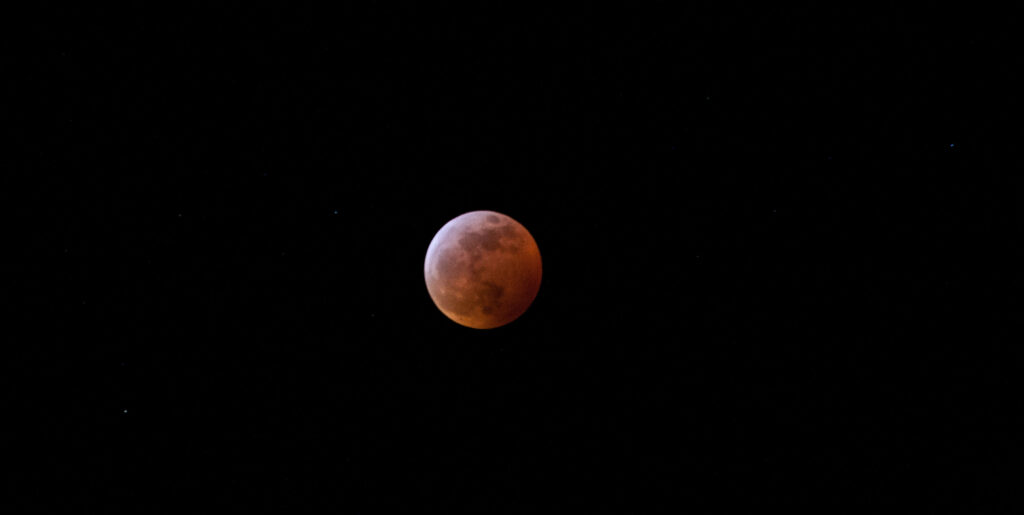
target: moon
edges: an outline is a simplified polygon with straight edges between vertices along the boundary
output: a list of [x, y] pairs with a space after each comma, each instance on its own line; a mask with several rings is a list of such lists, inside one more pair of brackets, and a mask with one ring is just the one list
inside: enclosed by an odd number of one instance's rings
[[489, 329], [506, 325], [521, 316], [533, 302], [539, 290], [542, 272], [540, 252], [534, 238], [520, 223], [506, 215], [492, 211], [472, 211], [452, 219], [437, 232], [428, 247], [424, 264], [424, 274], [428, 293], [439, 310], [450, 319], [463, 326], [479, 329]]

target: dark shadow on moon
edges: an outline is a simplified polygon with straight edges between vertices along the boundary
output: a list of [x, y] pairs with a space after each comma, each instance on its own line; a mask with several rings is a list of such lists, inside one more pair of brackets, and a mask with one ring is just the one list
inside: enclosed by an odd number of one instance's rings
[[480, 248], [490, 251], [501, 249], [500, 236], [497, 230], [489, 229], [481, 232], [471, 231], [464, 234], [459, 240], [459, 245], [468, 252], [473, 252]]
[[504, 288], [496, 283], [486, 281], [481, 283], [479, 287], [475, 289], [475, 293], [478, 299], [481, 310], [484, 314], [489, 315], [493, 314], [501, 308], [501, 298], [504, 292]]
[[[501, 226], [481, 231], [467, 231], [458, 241], [460, 247], [469, 253], [474, 254], [480, 249], [488, 251], [517, 252], [520, 248], [518, 243], [520, 238], [514, 226], [510, 224], [506, 224]], [[502, 239], [506, 240], [504, 243]]]

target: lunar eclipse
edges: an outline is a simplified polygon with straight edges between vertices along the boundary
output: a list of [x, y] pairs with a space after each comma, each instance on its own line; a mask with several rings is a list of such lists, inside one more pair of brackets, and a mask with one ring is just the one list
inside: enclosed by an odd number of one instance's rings
[[531, 305], [539, 290], [542, 272], [541, 258], [537, 244], [525, 227], [507, 215], [491, 211], [473, 211], [461, 215], [451, 220], [440, 229], [429, 244], [424, 264], [424, 274], [428, 293], [439, 310], [458, 324], [477, 329], [489, 329], [506, 325], [521, 316]]

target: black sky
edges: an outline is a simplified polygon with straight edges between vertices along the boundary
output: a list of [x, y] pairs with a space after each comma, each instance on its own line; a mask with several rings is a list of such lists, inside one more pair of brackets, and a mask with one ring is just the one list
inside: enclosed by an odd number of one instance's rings
[[[28, 455], [17, 500], [30, 505], [170, 511], [186, 508], [324, 512], [631, 513], [724, 510], [731, 506], [880, 506], [888, 502], [997, 504], [1010, 483], [998, 469], [1014, 449], [1021, 402], [1006, 393], [1021, 364], [1009, 341], [1011, 304], [999, 299], [1020, 293], [1012, 261], [1019, 236], [1016, 142], [1003, 130], [1021, 97], [1006, 80], [1021, 58], [1004, 58], [1013, 18], [997, 12], [966, 16], [819, 8], [757, 8], [714, 3], [615, 10], [365, 6], [340, 8], [153, 8], [113, 13], [52, 9], [29, 25], [39, 44], [25, 49], [10, 190], [19, 198], [17, 256], [15, 317], [33, 327], [10, 342], [8, 405], [29, 432], [11, 442]], [[532, 231], [544, 258], [544, 279], [537, 301], [521, 319], [498, 330], [478, 331], [455, 325], [434, 308], [423, 284], [422, 261], [433, 234], [450, 218], [479, 208], [507, 213]]]

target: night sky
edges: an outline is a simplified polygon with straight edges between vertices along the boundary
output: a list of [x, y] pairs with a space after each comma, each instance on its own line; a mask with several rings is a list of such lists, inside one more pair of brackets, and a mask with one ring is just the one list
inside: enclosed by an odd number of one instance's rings
[[[1020, 55], [1004, 56], [1015, 19], [1005, 13], [942, 13], [744, 6], [730, 2], [599, 9], [408, 7], [371, 2], [345, 8], [172, 7], [110, 12], [50, 9], [26, 25], [36, 42], [16, 51], [13, 153], [8, 155], [7, 193], [15, 197], [13, 329], [6, 340], [4, 407], [15, 488], [14, 503], [49, 513], [59, 505], [94, 511], [332, 513], [698, 513], [775, 506], [1001, 505], [1013, 483], [1001, 469], [1020, 448], [1021, 401], [1009, 392], [1023, 362], [1010, 337], [1020, 296], [1019, 123], [1020, 95], [1008, 78], [1022, 68]], [[424, 286], [423, 259], [434, 232], [457, 215], [482, 208], [508, 214], [530, 230], [543, 254], [544, 280], [532, 308], [506, 327], [481, 331], [455, 325], [434, 306]]]

